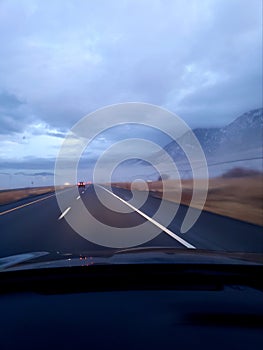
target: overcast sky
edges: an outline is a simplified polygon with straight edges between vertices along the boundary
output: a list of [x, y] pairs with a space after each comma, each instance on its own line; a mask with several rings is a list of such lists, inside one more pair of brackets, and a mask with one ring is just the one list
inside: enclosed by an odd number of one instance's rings
[[97, 109], [113, 103], [133, 101], [145, 102], [164, 107], [182, 117], [191, 127], [202, 126], [219, 126], [227, 124], [246, 111], [262, 106], [262, 0], [134, 0], [130, 1], [56, 0], [39, 1], [29, 0], [0, 0], [0, 156], [2, 164], [0, 171], [9, 173], [17, 161], [24, 162], [26, 168], [36, 169], [32, 163], [54, 159], [65, 134], [80, 118]]

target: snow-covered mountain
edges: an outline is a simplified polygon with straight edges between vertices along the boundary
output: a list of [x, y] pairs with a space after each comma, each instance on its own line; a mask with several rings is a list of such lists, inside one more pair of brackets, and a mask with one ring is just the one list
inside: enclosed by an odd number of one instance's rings
[[[263, 108], [252, 110], [240, 116], [227, 126], [219, 128], [198, 128], [193, 130], [193, 132], [197, 138], [206, 156], [207, 160], [211, 163], [216, 157], [217, 161], [241, 159], [253, 158], [262, 156], [263, 109]], [[185, 156], [184, 151], [177, 144], [188, 145], [191, 139], [188, 134], [184, 134], [177, 142], [173, 141], [164, 148], [167, 153], [176, 161], [182, 160]], [[160, 159], [161, 161], [165, 159]]]
[[220, 129], [221, 137], [220, 144], [218, 147], [218, 152], [222, 151], [227, 151], [233, 153], [237, 152], [242, 153], [245, 151], [262, 149], [263, 115], [263, 108], [253, 110], [242, 115], [235, 120], [230, 124], [224, 128]]
[[[200, 143], [206, 159], [208, 167], [209, 177], [219, 176], [228, 171], [234, 168], [247, 168], [262, 171], [262, 161], [263, 149], [262, 145], [263, 133], [263, 108], [259, 108], [243, 114], [237, 118], [231, 123], [223, 127], [217, 128], [197, 128], [192, 131]], [[128, 178], [132, 180], [136, 179], [155, 180], [161, 175], [165, 175], [173, 178], [178, 176], [171, 163], [178, 169], [181, 178], [190, 178], [193, 176], [192, 169], [198, 169], [200, 178], [206, 175], [205, 171], [206, 167], [199, 159], [194, 159], [194, 164], [190, 164], [186, 156], [187, 150], [193, 150], [192, 133], [188, 132], [182, 136], [177, 141], [173, 141], [166, 145], [162, 151], [153, 154], [148, 158], [154, 167], [141, 159], [133, 158], [125, 162], [124, 166], [117, 171], [114, 176], [116, 181], [120, 179]], [[182, 149], [179, 145], [182, 145]]]
[[[262, 171], [262, 159], [263, 149], [262, 145], [263, 131], [263, 108], [259, 108], [248, 112], [241, 115], [228, 125], [220, 128], [197, 128], [192, 131], [198, 140], [203, 150], [208, 164], [209, 176], [217, 176], [234, 167], [246, 167]], [[165, 146], [163, 151], [157, 153], [152, 156], [153, 163], [159, 165], [156, 167], [166, 174], [174, 178], [174, 172], [168, 164], [169, 155], [178, 169], [181, 177], [191, 177], [192, 172], [191, 167], [186, 157], [185, 150], [195, 146], [191, 144], [192, 137], [189, 132], [176, 141], [171, 142]], [[135, 169], [144, 168], [146, 170], [147, 167], [143, 161], [132, 159], [132, 167]], [[194, 167], [199, 167], [200, 163], [198, 161], [194, 164], [190, 164]], [[154, 180], [157, 173], [152, 175]], [[183, 145], [181, 148], [178, 144]]]

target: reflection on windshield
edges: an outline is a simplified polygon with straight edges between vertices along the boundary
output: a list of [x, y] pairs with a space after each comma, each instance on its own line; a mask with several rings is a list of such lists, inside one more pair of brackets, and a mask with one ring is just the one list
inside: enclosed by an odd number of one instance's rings
[[263, 195], [262, 140], [263, 124], [262, 91], [262, 18], [259, 1], [251, 4], [240, 3], [238, 12], [231, 1], [201, 3], [169, 1], [164, 4], [158, 1], [144, 2], [139, 5], [129, 0], [120, 6], [118, 2], [83, 3], [76, 7], [61, 1], [49, 4], [37, 0], [29, 3], [4, 1], [0, 2], [0, 38], [2, 50], [0, 61], [0, 226], [0, 258], [22, 254], [41, 252], [78, 255], [86, 251], [102, 256], [106, 252], [131, 248], [186, 249], [197, 254], [208, 251], [248, 254], [262, 254], [263, 250]]

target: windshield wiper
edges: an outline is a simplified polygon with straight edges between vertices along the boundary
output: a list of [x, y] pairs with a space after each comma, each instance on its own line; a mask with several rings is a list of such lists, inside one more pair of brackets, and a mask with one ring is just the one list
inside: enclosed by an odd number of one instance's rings
[[9, 256], [1, 258], [0, 259], [0, 271], [9, 268], [7, 267], [12, 267], [22, 263], [36, 259], [44, 256], [49, 255], [49, 252], [29, 252], [31, 253], [26, 253]]

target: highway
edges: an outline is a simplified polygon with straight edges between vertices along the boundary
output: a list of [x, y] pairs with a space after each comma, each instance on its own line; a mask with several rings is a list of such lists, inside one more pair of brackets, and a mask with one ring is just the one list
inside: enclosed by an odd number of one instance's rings
[[[127, 190], [116, 188], [111, 192], [110, 188], [100, 186], [96, 187], [106, 201], [108, 207], [103, 206], [97, 197], [94, 185], [90, 185], [84, 189], [80, 188], [76, 197], [76, 189], [70, 188], [59, 192], [66, 205], [63, 211], [58, 206], [55, 193], [32, 197], [10, 204], [0, 206], [0, 257], [34, 251], [42, 251], [68, 253], [93, 252], [102, 252], [110, 249], [91, 242], [84, 238], [74, 231], [66, 221], [66, 217], [72, 217], [85, 226], [91, 235], [108, 234], [102, 231], [101, 226], [90, 222], [80, 207], [81, 200], [89, 212], [99, 222], [103, 222], [107, 231], [107, 226], [125, 230], [130, 227], [139, 227], [138, 225], [148, 222], [149, 237], [154, 236], [157, 229], [163, 231], [157, 236], [140, 246], [146, 247], [169, 247], [195, 249], [204, 249], [226, 251], [253, 252], [263, 253], [263, 233], [262, 227], [203, 211], [197, 222], [187, 233], [181, 234], [179, 229], [187, 211], [187, 206], [180, 205], [176, 215], [168, 227], [162, 227], [162, 223], [156, 220], [150, 221], [153, 215], [159, 207], [161, 200], [150, 195], [142, 206], [136, 208], [136, 202], [131, 205], [137, 209], [131, 213], [126, 212], [132, 208], [126, 203], [131, 197], [131, 192]], [[174, 203], [166, 202], [167, 210], [174, 210]], [[138, 198], [144, 194], [137, 192]]]

